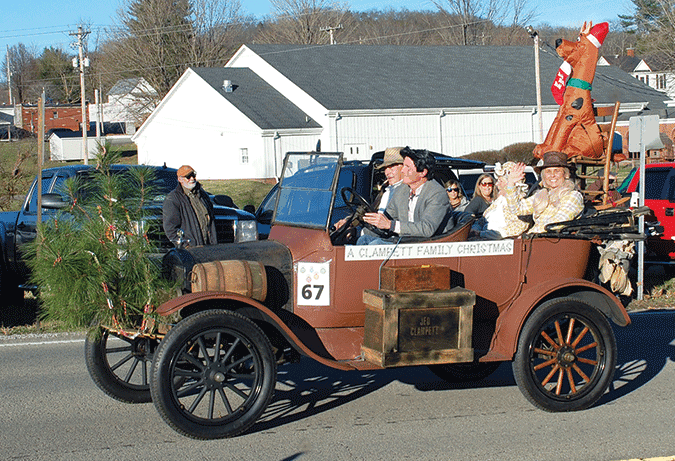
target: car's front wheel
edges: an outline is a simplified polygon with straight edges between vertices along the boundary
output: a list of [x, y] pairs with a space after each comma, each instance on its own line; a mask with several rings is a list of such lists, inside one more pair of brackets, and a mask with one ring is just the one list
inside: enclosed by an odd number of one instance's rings
[[182, 320], [168, 332], [160, 344], [153, 362], [151, 377], [151, 390], [153, 401], [162, 418], [173, 428], [184, 435], [200, 439], [210, 439], [230, 437], [240, 434], [249, 428], [263, 412], [271, 400], [276, 382], [276, 364], [269, 339], [257, 325], [247, 318], [236, 313], [222, 310], [211, 310], [197, 313]]
[[149, 371], [153, 353], [160, 340], [142, 337], [131, 338], [121, 335], [117, 336], [102, 327], [90, 331], [85, 340], [85, 362], [90, 375], [95, 384], [107, 395], [117, 400], [127, 403], [143, 403], [151, 401], [149, 381]]

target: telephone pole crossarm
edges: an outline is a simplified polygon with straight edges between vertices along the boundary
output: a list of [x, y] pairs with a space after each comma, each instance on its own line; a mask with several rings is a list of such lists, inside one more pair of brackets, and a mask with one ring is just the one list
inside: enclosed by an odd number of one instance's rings
[[329, 32], [330, 38], [330, 43], [331, 45], [336, 44], [336, 42], [334, 36], [334, 31], [343, 29], [342, 23], [337, 26], [331, 27], [330, 26], [326, 27], [322, 27], [321, 26], [320, 31], [327, 32]]

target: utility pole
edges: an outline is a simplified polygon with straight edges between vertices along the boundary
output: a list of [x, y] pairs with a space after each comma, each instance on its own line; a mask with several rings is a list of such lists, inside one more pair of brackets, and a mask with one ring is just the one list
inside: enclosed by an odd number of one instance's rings
[[85, 58], [83, 52], [83, 41], [90, 32], [84, 30], [82, 26], [79, 26], [77, 32], [70, 33], [69, 35], [78, 37], [76, 45], [78, 48], [79, 63], [77, 58], [73, 58], [73, 65], [76, 69], [79, 64], [81, 95], [82, 127], [82, 153], [84, 164], [88, 165], [88, 148], [87, 143], [88, 119], [86, 111], [85, 83], [84, 72], [84, 68], [89, 66], [89, 62], [88, 58]]
[[343, 29], [343, 27], [341, 23], [340, 25], [339, 25], [335, 27], [322, 27], [321, 26], [320, 31], [329, 32], [330, 38], [330, 44], [332, 45], [336, 44], [334, 37], [334, 31], [338, 30]]
[[[6, 53], [7, 61], [7, 74], [8, 92], [9, 102], [8, 100], [9, 105], [13, 106], [12, 95], [11, 76], [12, 74], [10, 64], [10, 58], [9, 47], [7, 44], [7, 55]], [[13, 123], [8, 126], [8, 141], [11, 142], [11, 130]]]
[[45, 149], [44, 145], [45, 125], [45, 91], [43, 87], [42, 94], [38, 101], [38, 127], [39, 125], [38, 134], [38, 161], [37, 196], [37, 221], [38, 229], [42, 219], [42, 207], [41, 203], [42, 191], [42, 170], [44, 159], [44, 155]]
[[543, 123], [542, 104], [541, 93], [540, 70], [540, 66], [539, 36], [537, 31], [532, 28], [532, 26], [527, 26], [526, 30], [534, 41], [535, 65], [536, 97], [537, 95], [537, 108], [539, 127], [539, 143], [543, 143]]
[[11, 78], [12, 74], [10, 64], [10, 56], [9, 47], [7, 44], [7, 74], [8, 90], [9, 104], [12, 105], [12, 95], [11, 82]]

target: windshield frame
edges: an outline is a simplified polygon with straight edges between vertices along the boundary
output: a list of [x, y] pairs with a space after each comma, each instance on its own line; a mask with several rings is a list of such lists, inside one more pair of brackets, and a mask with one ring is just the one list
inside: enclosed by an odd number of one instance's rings
[[[339, 177], [343, 164], [343, 153], [308, 152], [288, 152], [283, 162], [283, 171], [278, 187], [271, 225], [281, 225], [296, 227], [327, 230], [330, 224], [336, 199], [336, 191]], [[323, 175], [327, 176], [321, 181], [329, 187], [311, 187], [314, 185], [306, 180], [294, 185], [293, 180], [302, 180], [303, 175], [315, 175], [318, 179]], [[312, 204], [303, 199], [303, 194], [309, 199], [313, 195], [317, 203]], [[300, 216], [310, 217], [310, 213], [316, 213], [317, 218], [310, 220], [300, 218]], [[308, 166], [297, 169], [297, 165], [304, 163], [303, 160], [309, 162]], [[297, 209], [300, 204], [307, 204], [307, 209], [301, 210]], [[283, 204], [291, 204], [285, 208]], [[318, 207], [311, 205], [324, 205]], [[325, 200], [330, 195], [330, 199]], [[320, 197], [325, 194], [325, 198]]]

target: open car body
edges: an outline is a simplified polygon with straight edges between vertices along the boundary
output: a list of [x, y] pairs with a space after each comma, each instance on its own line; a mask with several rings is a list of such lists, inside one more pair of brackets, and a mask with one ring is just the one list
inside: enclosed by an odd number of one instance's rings
[[[133, 333], [102, 326], [102, 334], [88, 336], [85, 348], [87, 365], [95, 383], [111, 397], [130, 403], [153, 401], [161, 417], [176, 431], [191, 437], [206, 439], [237, 436], [255, 423], [270, 402], [275, 387], [277, 366], [303, 355], [338, 370], [373, 370], [397, 366], [428, 365], [436, 375], [449, 381], [475, 381], [490, 374], [502, 362], [511, 360], [515, 379], [524, 396], [537, 407], [549, 411], [569, 411], [585, 409], [597, 402], [610, 386], [617, 357], [616, 343], [610, 321], [625, 327], [631, 321], [618, 299], [608, 290], [586, 279], [596, 236], [594, 225], [578, 225], [585, 235], [558, 226], [550, 234], [492, 241], [467, 241], [471, 221], [458, 223], [446, 233], [426, 239], [400, 239], [395, 245], [345, 245], [333, 226], [345, 206], [352, 211], [347, 222], [356, 221], [369, 203], [353, 199], [360, 185], [353, 171], [343, 165], [341, 153], [288, 153], [275, 201], [271, 231], [267, 240], [171, 250], [164, 258], [165, 273], [182, 281], [183, 294], [159, 306], [155, 311], [166, 318], [164, 331]], [[424, 276], [405, 289], [392, 289], [383, 276], [397, 270], [426, 272], [431, 267], [440, 286], [419, 290], [427, 281]], [[607, 236], [622, 236], [621, 227], [612, 222], [597, 231]]]
[[467, 241], [470, 223], [455, 227], [450, 233], [427, 239], [405, 239], [397, 245], [334, 245], [329, 230], [337, 219], [334, 210], [343, 207], [340, 189], [351, 184], [352, 176], [341, 174], [342, 156], [336, 153], [289, 153], [285, 163], [299, 166], [297, 170], [286, 169], [280, 183], [269, 241], [207, 247], [175, 252], [170, 266], [186, 278], [194, 264], [217, 260], [261, 260], [268, 269], [268, 298], [264, 302], [246, 301], [225, 292], [194, 293], [173, 300], [160, 308], [161, 313], [174, 313], [186, 308], [191, 312], [198, 303], [231, 298], [249, 305], [277, 326], [287, 340], [305, 354], [333, 367], [344, 369], [365, 369], [379, 366], [364, 361], [361, 349], [363, 343], [365, 309], [363, 301], [363, 290], [378, 289], [382, 266], [394, 267], [441, 265], [449, 267], [452, 287], [461, 287], [475, 292], [473, 336], [474, 358], [479, 361], [505, 361], [513, 358], [522, 325], [536, 306], [555, 296], [570, 296], [590, 302], [616, 323], [625, 326], [631, 322], [621, 302], [609, 291], [585, 278], [593, 243], [587, 239], [536, 236], [494, 241]]

